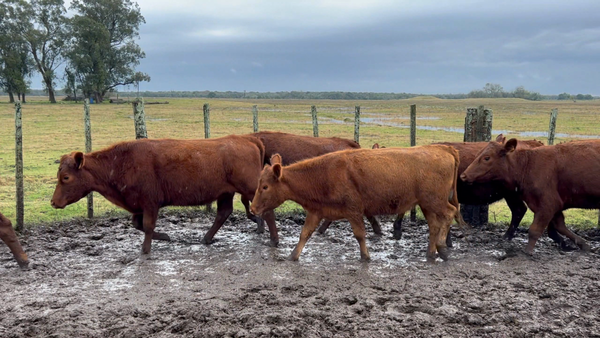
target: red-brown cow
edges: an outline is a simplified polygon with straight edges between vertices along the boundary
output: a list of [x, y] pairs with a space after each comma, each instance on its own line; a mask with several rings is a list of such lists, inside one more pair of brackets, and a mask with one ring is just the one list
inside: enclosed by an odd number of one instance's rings
[[[102, 150], [86, 154], [76, 152], [62, 156], [58, 172], [58, 182], [52, 200], [52, 207], [62, 208], [77, 201], [93, 191], [97, 191], [114, 204], [132, 213], [135, 228], [146, 233], [142, 248], [143, 253], [150, 253], [151, 239], [169, 239], [166, 235], [154, 231], [159, 209], [164, 206], [184, 206], [201, 205], [217, 201], [217, 215], [213, 225], [201, 242], [208, 244], [233, 210], [233, 197], [236, 192], [249, 199], [253, 198], [264, 159], [264, 148], [261, 142], [252, 137], [232, 135], [220, 138], [203, 140], [143, 139], [119, 143]], [[269, 226], [272, 245], [277, 245], [278, 240], [273, 213], [263, 215]]]
[[552, 146], [546, 146], [530, 149], [517, 149], [517, 139], [511, 139], [505, 143], [491, 142], [482, 150], [474, 161], [460, 176], [466, 182], [486, 182], [497, 180], [502, 181], [506, 189], [516, 191], [534, 213], [534, 219], [529, 230], [529, 242], [525, 249], [525, 253], [532, 254], [536, 242], [551, 221], [556, 230], [569, 238], [586, 252], [591, 248], [584, 240], [566, 228], [562, 211], [571, 208], [600, 209], [600, 180], [597, 175], [600, 170], [600, 140], [571, 142]]
[[[352, 140], [334, 137], [319, 137], [319, 138], [279, 132], [264, 131], [255, 133], [248, 135], [256, 137], [262, 142], [265, 147], [265, 164], [270, 164], [271, 155], [278, 154], [282, 157], [282, 164], [285, 166], [307, 159], [319, 156], [336, 151], [351, 149], [360, 149], [360, 145]], [[374, 233], [380, 235], [382, 234], [381, 228], [377, 220], [373, 217], [367, 217], [373, 227]], [[242, 197], [242, 202], [245, 207], [247, 216], [251, 218], [253, 217], [249, 210], [249, 201]], [[325, 219], [319, 231], [323, 233], [332, 222]], [[258, 225], [257, 232], [261, 233], [265, 230], [262, 222], [257, 222]]]
[[24, 251], [14, 230], [11, 221], [2, 214], [0, 212], [0, 239], [5, 242], [13, 254], [14, 257], [18, 264], [22, 268], [26, 268], [29, 263], [28, 257]]
[[[431, 145], [411, 148], [382, 149], [377, 151], [363, 149], [341, 151], [302, 161], [282, 168], [282, 158], [276, 155], [271, 159], [272, 166], [265, 166], [261, 174], [257, 191], [251, 207], [252, 212], [259, 215], [280, 205], [287, 200], [293, 200], [302, 206], [308, 214], [301, 232], [300, 239], [291, 256], [291, 260], [297, 260], [306, 242], [317, 227], [321, 219], [348, 219], [360, 246], [361, 259], [368, 260], [369, 256], [365, 241], [365, 230], [362, 215], [401, 214], [416, 205], [420, 206], [428, 222], [430, 231], [427, 260], [434, 261], [436, 250], [442, 259], [448, 258], [445, 242], [447, 231], [458, 209], [458, 201], [448, 196], [456, 196], [456, 186], [459, 157], [457, 151], [451, 147], [440, 145]], [[449, 200], [454, 201], [456, 205], [451, 204]]]

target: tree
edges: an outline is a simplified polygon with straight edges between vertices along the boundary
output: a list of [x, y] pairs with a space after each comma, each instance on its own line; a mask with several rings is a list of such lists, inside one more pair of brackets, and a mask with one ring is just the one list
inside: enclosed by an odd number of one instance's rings
[[147, 74], [134, 71], [140, 60], [146, 55], [134, 41], [134, 38], [139, 37], [139, 26], [146, 21], [141, 14], [139, 6], [129, 0], [74, 0], [70, 7], [78, 13], [72, 17], [73, 40], [66, 55], [69, 61], [69, 68], [73, 70], [77, 83], [86, 96], [94, 96], [96, 102], [101, 102], [105, 95], [118, 85], [127, 85], [151, 80]]
[[32, 54], [35, 65], [42, 77], [43, 83], [48, 94], [50, 102], [56, 103], [55, 95], [54, 82], [56, 75], [55, 71], [62, 64], [62, 54], [65, 46], [65, 42], [68, 38], [68, 21], [65, 15], [66, 11], [63, 0], [31, 0], [27, 8], [27, 14], [23, 19], [28, 21], [24, 24], [26, 28], [23, 34], [26, 41]]
[[9, 94], [10, 102], [14, 102], [14, 94], [16, 93], [19, 99], [25, 102], [25, 93], [29, 90], [30, 78], [33, 68], [32, 61], [27, 48], [26, 43], [21, 34], [24, 28], [22, 19], [26, 14], [22, 9], [25, 4], [22, 0], [5, 0], [0, 3], [0, 86]]
[[494, 98], [499, 97], [503, 97], [503, 93], [504, 91], [502, 86], [498, 84], [486, 83], [483, 90], [488, 96], [486, 97], [490, 97]]
[[571, 95], [568, 93], [562, 93], [558, 95], [558, 100], [569, 100], [571, 99]]

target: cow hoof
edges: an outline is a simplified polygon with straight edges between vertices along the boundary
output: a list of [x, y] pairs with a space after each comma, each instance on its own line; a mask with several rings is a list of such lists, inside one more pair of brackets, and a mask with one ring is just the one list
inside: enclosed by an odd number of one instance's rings
[[449, 248], [453, 248], [453, 243], [451, 238], [450, 235], [448, 235], [446, 241], [446, 246]]
[[581, 251], [586, 252], [590, 252], [591, 250], [591, 248], [587, 242], [582, 242], [578, 243], [578, 247], [579, 246]]
[[400, 240], [402, 236], [402, 231], [394, 231], [393, 236], [394, 239], [396, 240]]
[[26, 271], [30, 270], [29, 261], [24, 261], [26, 262], [18, 262], [18, 263], [20, 270], [25, 271]]
[[435, 264], [436, 262], [436, 258], [434, 255], [433, 257], [428, 255], [427, 258], [427, 263], [431, 264]]
[[444, 247], [438, 247], [437, 250], [438, 250], [438, 254], [439, 256], [442, 260], [447, 261], [449, 257], [448, 249]]
[[514, 236], [513, 234], [505, 233], [502, 238], [504, 239], [502, 240], [508, 241], [512, 241], [512, 240]]
[[298, 261], [299, 257], [298, 257], [293, 254], [292, 253], [289, 257], [289, 260], [292, 261]]
[[213, 243], [214, 243], [214, 239], [210, 239], [204, 238], [199, 242], [202, 244], [209, 245]]
[[361, 254], [361, 256], [360, 261], [363, 262], [368, 262], [370, 261], [370, 257], [369, 255], [365, 255]]
[[153, 240], [171, 241], [170, 237], [169, 235], [165, 233], [161, 233], [155, 232], [153, 235]]
[[279, 241], [270, 240], [269, 245], [271, 247], [278, 247], [278, 245]]
[[524, 252], [524, 254], [529, 257], [533, 257], [533, 250], [530, 251], [526, 248], [525, 248], [521, 250], [523, 254]]
[[374, 230], [374, 234], [378, 236], [382, 236], [383, 234], [381, 230]]
[[264, 233], [265, 229], [263, 224], [262, 223], [258, 225], [256, 231], [256, 233], [260, 234]]

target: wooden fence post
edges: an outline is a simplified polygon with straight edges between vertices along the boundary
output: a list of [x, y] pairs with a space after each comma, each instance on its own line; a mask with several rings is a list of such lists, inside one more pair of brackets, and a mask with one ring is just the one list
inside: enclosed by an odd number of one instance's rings
[[210, 138], [210, 108], [208, 103], [205, 103], [203, 106], [204, 122], [204, 128], [205, 138]]
[[16, 196], [16, 230], [19, 232], [23, 230], [24, 224], [24, 199], [23, 176], [23, 158], [22, 135], [22, 117], [21, 102], [17, 100], [15, 103], [15, 153], [16, 157], [15, 166]]
[[[210, 137], [210, 107], [208, 103], [205, 103], [203, 106], [204, 128], [205, 139], [211, 138]], [[210, 204], [206, 204], [206, 212], [212, 212], [212, 203], [208, 203]], [[255, 122], [256, 120], [256, 130], [258, 130], [258, 125], [257, 118], [256, 116]], [[256, 115], [257, 116], [257, 112]]]
[[311, 107], [311, 111], [313, 128], [313, 136], [315, 137], [319, 137], [318, 127], [317, 112], [316, 106], [312, 105]]
[[[86, 153], [90, 153], [92, 150], [91, 122], [90, 115], [89, 98], [84, 100], [84, 119], [85, 141], [85, 149]], [[87, 199], [87, 212], [88, 218], [92, 219], [94, 214], [93, 205], [93, 192], [88, 194]]]
[[554, 144], [555, 132], [558, 109], [557, 108], [553, 109], [550, 115], [550, 119], [548, 137], [548, 145], [552, 145]]
[[259, 127], [258, 126], [258, 114], [257, 105], [253, 105], [252, 112], [253, 110], [253, 131], [254, 133], [258, 132]]
[[[488, 142], [491, 140], [491, 136], [493, 116], [492, 110], [485, 109], [483, 105], [476, 108], [468, 108], [465, 120], [465, 125], [464, 142]], [[474, 226], [481, 226], [488, 223], [488, 210], [490, 208], [486, 205], [461, 205], [461, 214], [466, 222]]]
[[354, 141], [357, 143], [359, 143], [359, 137], [360, 119], [360, 106], [355, 106], [355, 120], [354, 137]]
[[[410, 106], [410, 145], [412, 146], [416, 146], [416, 105], [414, 104]], [[410, 221], [413, 223], [417, 222], [416, 221], [416, 208], [412, 208], [410, 212]]]
[[142, 98], [138, 98], [132, 102], [134, 116], [134, 120], [136, 139], [147, 138], [147, 131], [145, 121], [144, 103]]

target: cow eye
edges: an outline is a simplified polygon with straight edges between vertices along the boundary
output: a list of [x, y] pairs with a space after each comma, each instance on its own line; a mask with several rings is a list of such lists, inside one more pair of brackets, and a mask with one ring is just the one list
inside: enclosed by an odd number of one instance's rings
[[69, 176], [64, 176], [63, 179], [64, 180], [66, 181], [69, 180]]
[[490, 156], [485, 156], [484, 159], [485, 161], [489, 161], [490, 160]]
[[268, 186], [266, 185], [262, 187], [263, 190], [267, 190], [268, 188]]

